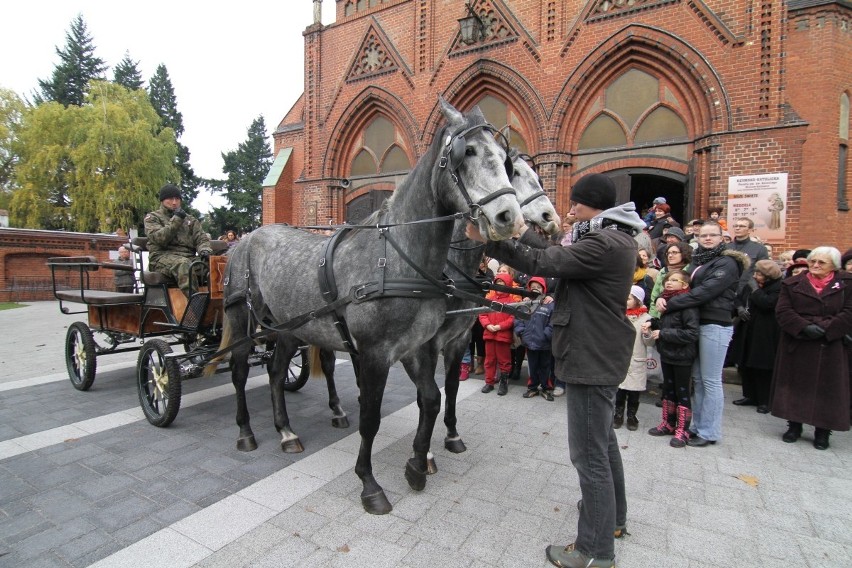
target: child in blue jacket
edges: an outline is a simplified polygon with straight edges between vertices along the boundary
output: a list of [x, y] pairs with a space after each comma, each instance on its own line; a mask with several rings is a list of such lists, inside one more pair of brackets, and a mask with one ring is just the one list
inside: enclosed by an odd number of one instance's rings
[[[515, 332], [527, 348], [527, 354], [529, 370], [528, 389], [524, 394], [523, 398], [530, 398], [536, 396], [541, 391], [542, 396], [549, 401], [553, 401], [552, 387], [549, 383], [551, 372], [551, 344], [552, 332], [551, 317], [554, 307], [554, 302], [539, 305], [528, 321], [516, 318], [515, 323]], [[531, 277], [527, 285], [528, 289], [539, 294], [543, 297], [546, 293], [546, 281], [540, 277]]]

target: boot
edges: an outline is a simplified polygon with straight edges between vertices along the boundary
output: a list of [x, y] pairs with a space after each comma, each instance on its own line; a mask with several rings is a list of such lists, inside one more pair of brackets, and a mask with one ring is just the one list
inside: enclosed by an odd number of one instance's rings
[[470, 368], [469, 363], [461, 363], [459, 381], [465, 381], [469, 378]]
[[788, 421], [788, 429], [782, 436], [782, 440], [787, 443], [793, 443], [797, 441], [800, 437], [802, 433], [802, 423], [792, 421]]
[[[638, 429], [639, 423], [638, 419], [636, 415], [639, 405], [639, 401], [637, 400], [633, 401], [628, 398], [627, 407], [627, 429], [631, 431], [635, 431]], [[632, 393], [629, 394], [632, 396]]]
[[813, 447], [819, 450], [826, 450], [829, 446], [829, 438], [831, 431], [827, 429], [819, 428], [815, 428]]
[[613, 429], [619, 429], [622, 427], [624, 419], [624, 405], [616, 405], [615, 412], [613, 422]]
[[509, 373], [501, 372], [499, 377], [499, 381], [497, 394], [500, 396], [507, 395], [508, 389]]
[[479, 356], [475, 357], [475, 366], [473, 373], [476, 375], [480, 375], [484, 374], [484, 357]]
[[688, 430], [690, 425], [692, 412], [690, 408], [679, 405], [676, 407], [677, 421], [677, 427], [673, 437], [670, 441], [670, 446], [677, 448], [685, 447], [689, 438]]
[[627, 391], [619, 388], [616, 393], [614, 404], [615, 408], [613, 420], [613, 429], [619, 429], [622, 427], [624, 419], [625, 406], [627, 399]]
[[660, 436], [673, 435], [676, 430], [676, 417], [675, 413], [676, 407], [674, 401], [664, 400], [662, 402], [661, 423], [657, 426], [648, 430], [648, 434], [654, 436]]

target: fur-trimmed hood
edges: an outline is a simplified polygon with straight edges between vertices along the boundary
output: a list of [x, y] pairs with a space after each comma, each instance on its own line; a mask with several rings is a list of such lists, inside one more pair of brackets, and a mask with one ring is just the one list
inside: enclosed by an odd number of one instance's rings
[[722, 252], [722, 256], [728, 256], [732, 258], [737, 261], [741, 268], [741, 273], [743, 273], [749, 268], [751, 264], [751, 260], [749, 256], [745, 253], [728, 248], [727, 248]]

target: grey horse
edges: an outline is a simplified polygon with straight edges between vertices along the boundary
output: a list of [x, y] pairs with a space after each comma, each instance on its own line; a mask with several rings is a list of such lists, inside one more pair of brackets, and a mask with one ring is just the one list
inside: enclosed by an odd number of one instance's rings
[[[509, 177], [510, 165], [506, 149], [498, 143], [478, 107], [465, 116], [441, 99], [441, 110], [448, 123], [435, 138], [428, 150], [386, 204], [380, 226], [344, 231], [333, 237], [312, 234], [289, 226], [269, 225], [256, 230], [232, 249], [225, 279], [225, 314], [220, 351], [231, 349], [232, 378], [237, 395], [238, 450], [250, 451], [256, 447], [245, 399], [248, 354], [252, 347], [247, 334], [258, 322], [279, 333], [276, 349], [287, 349], [275, 355], [286, 365], [300, 344], [311, 344], [327, 350], [349, 350], [353, 357], [359, 389], [359, 429], [362, 440], [355, 470], [363, 484], [362, 503], [368, 513], [385, 514], [393, 508], [372, 473], [371, 457], [373, 441], [379, 429], [382, 398], [390, 366], [433, 337], [445, 318], [447, 289], [440, 286], [456, 214], [467, 214], [491, 240], [507, 239], [517, 232], [523, 220]], [[302, 451], [301, 443], [290, 427], [284, 399], [283, 378], [270, 377], [274, 418], [284, 451]], [[418, 375], [414, 380], [419, 392], [434, 387], [434, 376]], [[426, 464], [425, 450], [416, 462]], [[409, 482], [415, 490], [423, 485]]]

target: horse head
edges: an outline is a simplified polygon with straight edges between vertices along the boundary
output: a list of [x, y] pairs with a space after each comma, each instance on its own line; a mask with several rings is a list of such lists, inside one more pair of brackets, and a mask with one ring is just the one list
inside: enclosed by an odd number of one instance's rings
[[440, 107], [449, 125], [441, 133], [441, 157], [438, 166], [449, 179], [450, 184], [444, 184], [443, 196], [439, 196], [446, 206], [455, 211], [467, 211], [470, 220], [478, 224], [481, 233], [491, 240], [505, 240], [518, 232], [523, 222], [523, 217], [510, 178], [512, 167], [507, 148], [501, 145], [495, 137], [496, 129], [487, 122], [477, 106], [465, 116], [441, 98]]
[[560, 230], [560, 219], [550, 200], [542, 188], [538, 174], [534, 171], [527, 161], [528, 156], [521, 154], [513, 148], [510, 153], [514, 170], [511, 180], [512, 185], [516, 191], [517, 197], [525, 220], [538, 225], [546, 234], [553, 235]]

